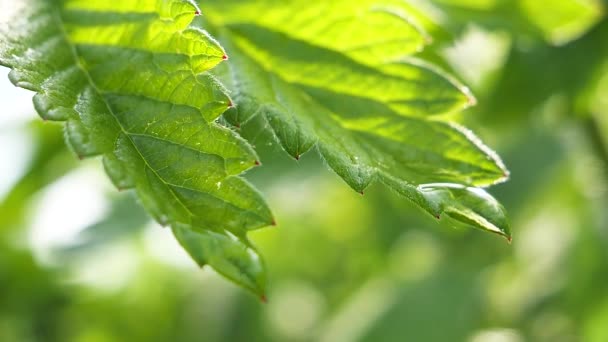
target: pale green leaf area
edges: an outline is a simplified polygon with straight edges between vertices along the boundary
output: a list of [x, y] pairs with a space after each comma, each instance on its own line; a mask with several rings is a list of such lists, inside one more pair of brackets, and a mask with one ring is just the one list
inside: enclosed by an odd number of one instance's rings
[[[595, 26], [602, 18], [606, 11], [606, 4], [601, 0], [416, 0], [414, 1], [429, 5], [441, 14], [435, 18], [445, 22], [465, 20], [460, 24], [468, 25], [473, 16], [476, 22], [492, 23], [495, 28], [508, 29], [527, 36], [531, 35], [544, 40], [554, 45], [563, 45], [579, 38]], [[418, 14], [415, 19], [425, 22]]]
[[[223, 61], [225, 52], [207, 33], [190, 25], [199, 9], [190, 1], [54, 1], [28, 0], [5, 6], [11, 13], [4, 13], [11, 21], [3, 21], [0, 27], [0, 63], [13, 69], [9, 77], [14, 84], [38, 92], [33, 101], [43, 119], [66, 122], [65, 135], [71, 147], [79, 157], [103, 155], [105, 168], [118, 188], [135, 188], [144, 207], [162, 224], [172, 226], [180, 242], [200, 264], [208, 264], [229, 278], [262, 296], [264, 284], [263, 263], [246, 240], [245, 232], [272, 224], [273, 218], [260, 194], [238, 175], [256, 164], [258, 158], [251, 146], [232, 131], [213, 122], [232, 104], [221, 85], [205, 71]], [[198, 253], [202, 245], [206, 253]]]
[[[225, 13], [221, 20], [224, 24], [255, 23], [271, 30], [314, 45], [326, 47], [349, 56], [359, 62], [376, 64], [402, 57], [421, 50], [431, 40], [414, 21], [409, 19], [409, 14], [405, 9], [401, 0], [358, 0], [354, 6], [352, 1], [344, 0], [322, 1], [291, 0], [286, 2], [278, 0], [252, 1], [221, 1], [199, 2], [205, 13], [211, 10], [215, 13]], [[215, 20], [217, 16], [211, 15]]]
[[[104, 167], [118, 189], [134, 189], [144, 207], [160, 224], [170, 226], [177, 240], [200, 266], [206, 265], [263, 298], [265, 294], [266, 272], [263, 260], [247, 238], [247, 232], [274, 224], [274, 219], [261, 194], [239, 175], [260, 163], [254, 148], [231, 128], [220, 125], [222, 113], [228, 122], [243, 129], [260, 122], [295, 159], [315, 147], [332, 169], [354, 189], [362, 193], [372, 182], [382, 182], [439, 219], [443, 214], [475, 227], [511, 238], [504, 208], [482, 188], [506, 180], [508, 173], [499, 158], [470, 131], [450, 121], [451, 115], [473, 104], [475, 100], [464, 86], [430, 65], [411, 57], [430, 41], [428, 37], [408, 16], [400, 1], [361, 1], [355, 6], [346, 1], [205, 1], [202, 10], [193, 2], [185, 0], [130, 0], [118, 2], [73, 0], [26, 0], [13, 4], [3, 3], [0, 25], [0, 64], [11, 68], [10, 79], [16, 85], [36, 92], [33, 103], [44, 120], [65, 122], [65, 136], [69, 146], [80, 158], [102, 156]], [[209, 35], [205, 29], [211, 29], [224, 46]], [[203, 12], [206, 21], [192, 23]]]
[[601, 0], [546, 0], [542, 1], [536, 0], [519, 0], [522, 13], [543, 33], [547, 41], [560, 45], [576, 39], [586, 32], [600, 20], [604, 11]]
[[[469, 107], [475, 100], [465, 87], [435, 68], [411, 57], [425, 44], [425, 36], [403, 13], [397, 2], [365, 1], [357, 6], [349, 6], [344, 2], [315, 2], [293, 1], [279, 6], [276, 1], [244, 1], [218, 1], [205, 3], [203, 27], [209, 27], [225, 47], [230, 57], [229, 62], [214, 70], [228, 87], [238, 106], [224, 115], [229, 121], [251, 137], [258, 136], [260, 127], [270, 129], [285, 151], [297, 159], [315, 146], [330, 167], [354, 189], [362, 193], [373, 182], [382, 182], [412, 201], [434, 216], [439, 217], [443, 213], [475, 227], [510, 237], [509, 227], [502, 207], [481, 188], [506, 180], [508, 173], [499, 158], [469, 131], [450, 121], [449, 114]], [[405, 48], [399, 52], [384, 47], [382, 41], [385, 32]], [[426, 183], [449, 183], [431, 194], [424, 188]], [[343, 32], [333, 31], [336, 25], [354, 33], [346, 39]], [[362, 23], [375, 22], [365, 27], [365, 34], [358, 34]], [[388, 16], [391, 20], [373, 21], [379, 16]], [[376, 58], [386, 51], [386, 58]]]

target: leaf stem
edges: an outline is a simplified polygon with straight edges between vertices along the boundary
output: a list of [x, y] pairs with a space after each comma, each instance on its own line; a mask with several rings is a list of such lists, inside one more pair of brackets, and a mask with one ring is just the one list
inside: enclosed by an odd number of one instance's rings
[[600, 124], [594, 115], [590, 115], [583, 122], [584, 129], [587, 136], [591, 145], [593, 152], [596, 156], [602, 163], [604, 174], [608, 180], [608, 145], [606, 140], [603, 135], [602, 128], [601, 130]]

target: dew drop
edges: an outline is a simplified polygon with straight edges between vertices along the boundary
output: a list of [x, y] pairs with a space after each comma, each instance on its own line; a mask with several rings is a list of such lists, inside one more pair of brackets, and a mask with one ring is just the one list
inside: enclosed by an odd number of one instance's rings
[[159, 217], [159, 222], [161, 226], [166, 227], [168, 224], [168, 217], [164, 215], [163, 215]]

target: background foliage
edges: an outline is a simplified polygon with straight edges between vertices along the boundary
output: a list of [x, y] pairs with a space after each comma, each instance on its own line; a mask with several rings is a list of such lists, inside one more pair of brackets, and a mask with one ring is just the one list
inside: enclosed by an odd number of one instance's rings
[[[263, 158], [277, 155], [275, 145], [257, 145], [266, 167], [246, 174], [266, 194], [280, 227], [254, 233], [252, 238], [267, 257], [269, 272], [268, 305], [227, 284], [210, 271], [198, 272], [163, 231], [152, 225], [129, 194], [114, 195], [107, 180], [88, 163], [76, 163], [64, 146], [60, 127], [37, 122], [18, 125], [5, 123], [0, 132], [5, 141], [29, 142], [18, 149], [7, 143], [0, 147], [3, 161], [23, 155], [5, 168], [14, 175], [0, 204], [0, 341], [11, 341], [410, 341], [608, 341], [608, 289], [608, 213], [608, 152], [608, 21], [600, 1], [472, 0], [411, 1], [413, 15], [435, 40], [422, 54], [471, 85], [480, 105], [464, 113], [462, 119], [498, 151], [512, 171], [512, 180], [492, 190], [510, 211], [516, 239], [511, 247], [495, 237], [467, 229], [453, 229], [454, 222], [437, 223], [383, 187], [372, 186], [363, 198], [343, 185], [312, 153], [296, 162], [290, 158]], [[82, 185], [107, 189], [103, 209], [72, 225], [80, 232], [60, 244], [42, 244], [37, 240], [53, 200], [70, 198], [54, 195], [69, 183]], [[62, 202], [54, 204], [61, 219], [50, 226], [59, 233], [78, 213]], [[14, 92], [3, 82], [3, 103], [15, 102]], [[94, 196], [73, 199], [72, 203], [94, 201]]]

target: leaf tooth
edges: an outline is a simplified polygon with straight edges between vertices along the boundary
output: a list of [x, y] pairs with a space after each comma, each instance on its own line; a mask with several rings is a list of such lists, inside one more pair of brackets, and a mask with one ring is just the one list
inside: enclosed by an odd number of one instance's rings
[[85, 126], [79, 120], [71, 119], [66, 122], [64, 133], [65, 132], [66, 140], [70, 148], [77, 156], [81, 161], [85, 158], [99, 155], [101, 152], [95, 144], [91, 137], [91, 134]]
[[135, 183], [133, 179], [129, 174], [125, 166], [114, 154], [109, 153], [103, 156], [103, 164], [104, 168], [110, 179], [116, 188], [120, 191], [133, 188], [135, 187]]

